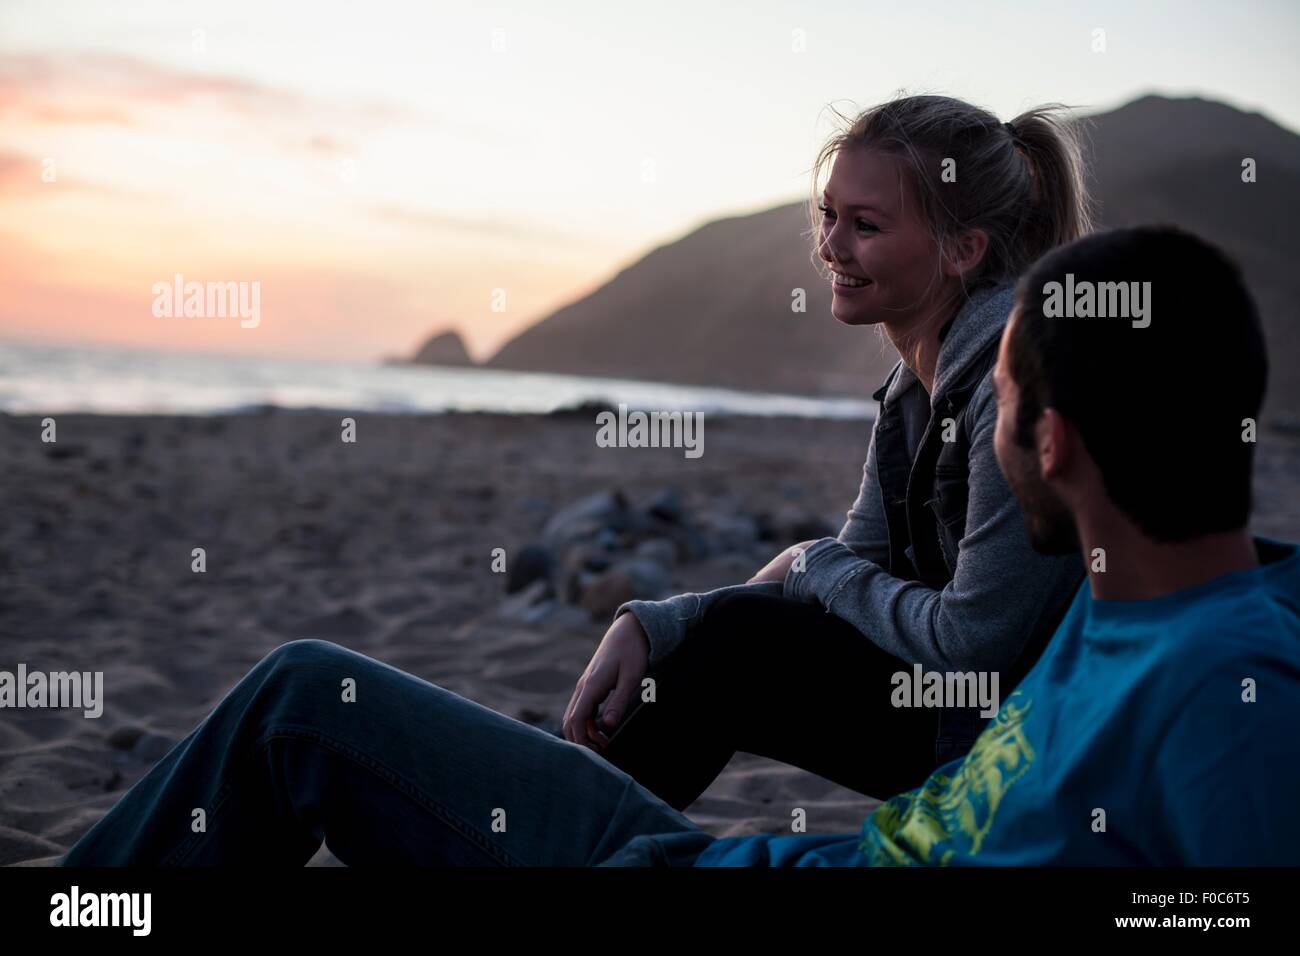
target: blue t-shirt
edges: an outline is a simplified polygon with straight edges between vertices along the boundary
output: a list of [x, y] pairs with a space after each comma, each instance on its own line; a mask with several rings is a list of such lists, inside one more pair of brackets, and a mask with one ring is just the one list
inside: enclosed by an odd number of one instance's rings
[[967, 756], [936, 769], [923, 786], [889, 800], [869, 816], [860, 834], [735, 837], [713, 840], [695, 860], [695, 866], [938, 865], [1300, 865], [1300, 547], [1257, 540], [1262, 565], [1145, 602], [1094, 600], [1085, 581], [1039, 662], [1006, 700]]

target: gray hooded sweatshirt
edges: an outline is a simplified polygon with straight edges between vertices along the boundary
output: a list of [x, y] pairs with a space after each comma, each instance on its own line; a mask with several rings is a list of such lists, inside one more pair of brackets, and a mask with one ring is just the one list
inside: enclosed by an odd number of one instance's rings
[[820, 604], [891, 655], [934, 671], [1008, 671], [1043, 616], [1056, 613], [1074, 593], [1084, 573], [1080, 556], [1046, 557], [1031, 549], [1020, 509], [1000, 470], [993, 451], [997, 411], [991, 371], [982, 378], [966, 409], [972, 425], [966, 522], [953, 579], [940, 590], [886, 573], [890, 546], [876, 463], [876, 431], [887, 418], [901, 423], [909, 456], [914, 456], [937, 402], [991, 341], [1001, 335], [1012, 305], [1013, 287], [1006, 283], [974, 291], [948, 328], [937, 359], [933, 399], [910, 369], [900, 364], [893, 373], [869, 442], [860, 490], [837, 537], [822, 538], [805, 549], [804, 571], [791, 569], [784, 581], [734, 585], [657, 601], [635, 600], [623, 603], [614, 615], [633, 612], [650, 640], [650, 667], [661, 665], [720, 596], [737, 592], [776, 595]]

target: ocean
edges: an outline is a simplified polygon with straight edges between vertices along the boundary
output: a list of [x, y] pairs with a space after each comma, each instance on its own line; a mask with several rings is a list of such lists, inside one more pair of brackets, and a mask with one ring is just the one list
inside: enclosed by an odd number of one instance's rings
[[0, 413], [21, 414], [84, 412], [108, 414], [218, 414], [244, 412], [266, 407], [408, 413], [459, 411], [546, 413], [592, 402], [643, 410], [684, 411], [717, 414], [873, 420], [877, 404], [866, 400], [818, 398], [606, 378], [470, 368], [389, 365], [170, 352], [105, 346], [69, 346], [0, 341]]

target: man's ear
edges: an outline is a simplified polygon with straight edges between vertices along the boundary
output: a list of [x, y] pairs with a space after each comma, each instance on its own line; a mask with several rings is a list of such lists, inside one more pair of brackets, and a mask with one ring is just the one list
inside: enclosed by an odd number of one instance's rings
[[943, 268], [946, 275], [953, 277], [960, 277], [975, 270], [982, 261], [988, 246], [988, 234], [982, 229], [971, 229], [959, 234], [948, 242], [943, 259]]
[[1056, 408], [1046, 407], [1036, 426], [1036, 443], [1041, 475], [1046, 482], [1062, 478], [1070, 469], [1073, 458], [1072, 440], [1075, 436], [1070, 426]]

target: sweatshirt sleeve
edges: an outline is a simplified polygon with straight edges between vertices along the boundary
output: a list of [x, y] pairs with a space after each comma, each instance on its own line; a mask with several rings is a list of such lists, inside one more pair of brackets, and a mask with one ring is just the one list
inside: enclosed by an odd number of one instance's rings
[[783, 589], [782, 582], [770, 581], [751, 584], [731, 585], [700, 593], [686, 593], [659, 601], [635, 600], [625, 602], [616, 609], [614, 619], [626, 612], [634, 614], [646, 634], [650, 644], [649, 665], [656, 668], [680, 645], [688, 629], [699, 621], [715, 601], [726, 593], [747, 592], [781, 596]]
[[1006, 670], [1015, 660], [1044, 611], [1066, 600], [1077, 586], [1083, 568], [1079, 556], [1053, 557], [1040, 556], [1030, 547], [1021, 511], [996, 462], [993, 441], [997, 412], [989, 375], [971, 398], [972, 439], [969, 463], [969, 492], [966, 523], [954, 579], [941, 590], [890, 576], [877, 561], [862, 557], [838, 538], [822, 538], [806, 549], [803, 570], [792, 567], [784, 580], [783, 594], [796, 599], [820, 602], [828, 612], [844, 619], [881, 648], [901, 659], [942, 671]]

